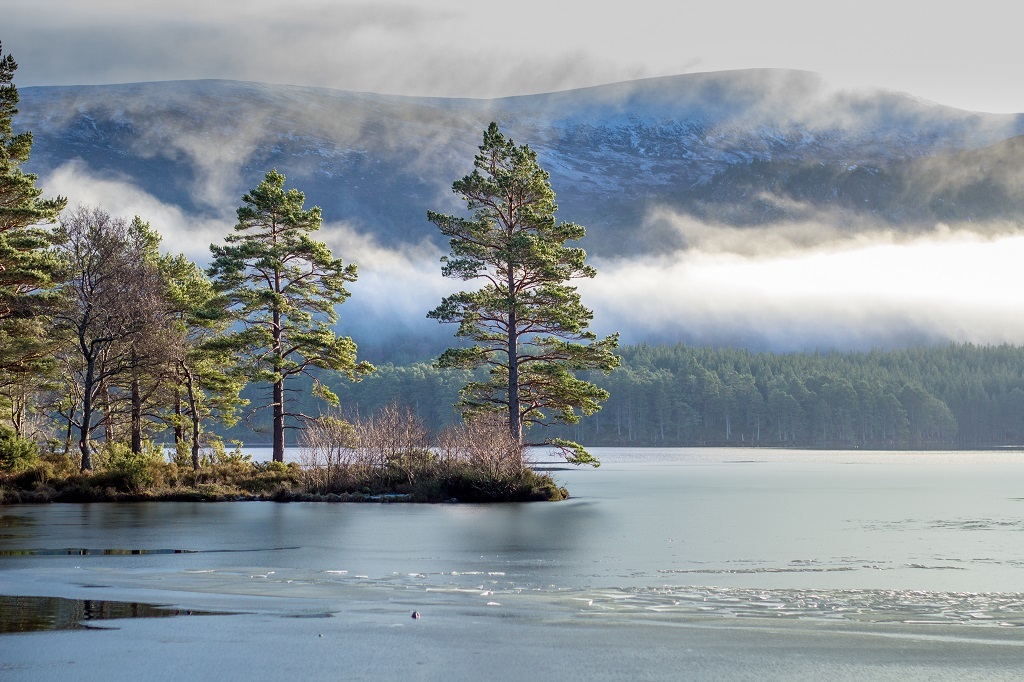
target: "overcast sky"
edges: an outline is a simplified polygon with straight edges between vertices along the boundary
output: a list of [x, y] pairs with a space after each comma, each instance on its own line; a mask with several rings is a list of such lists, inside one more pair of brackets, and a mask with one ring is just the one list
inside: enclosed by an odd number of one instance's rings
[[1024, 112], [1024, 87], [1020, 87], [1019, 9], [1006, 0], [945, 1], [889, 0], [830, 2], [819, 0], [723, 0], [696, 2], [646, 0], [601, 4], [570, 0], [421, 0], [409, 3], [326, 0], [4, 0], [0, 13], [0, 41], [19, 63], [17, 85], [86, 84], [178, 79], [223, 78], [411, 95], [489, 97], [542, 92], [651, 76], [754, 67], [781, 67], [816, 71], [839, 86], [873, 85], [908, 92], [922, 98], [977, 111]]

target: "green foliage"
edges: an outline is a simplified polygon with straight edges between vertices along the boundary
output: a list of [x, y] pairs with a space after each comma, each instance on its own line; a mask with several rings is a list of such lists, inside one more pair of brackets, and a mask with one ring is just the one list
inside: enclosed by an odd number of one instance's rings
[[235, 467], [252, 464], [252, 456], [243, 452], [241, 441], [233, 441], [234, 447], [230, 452], [226, 447], [223, 440], [215, 437], [210, 439], [208, 450], [203, 456], [203, 461], [204, 465]]
[[31, 132], [15, 133], [13, 129], [13, 118], [18, 112], [17, 105], [20, 98], [12, 79], [18, 66], [10, 54], [4, 55], [0, 47], [0, 261], [5, 265], [0, 271], [0, 318], [23, 313], [21, 297], [52, 285], [55, 263], [45, 249], [53, 242], [50, 232], [32, 227], [44, 223], [54, 223], [67, 201], [61, 197], [50, 200], [41, 199], [42, 190], [35, 186], [37, 175], [24, 173], [19, 167], [29, 160], [33, 139]]
[[17, 473], [24, 471], [34, 466], [39, 461], [39, 452], [35, 443], [22, 437], [12, 429], [0, 426], [0, 471], [5, 471]]
[[191, 459], [192, 455], [191, 450], [191, 444], [185, 440], [180, 440], [175, 443], [173, 454], [171, 456], [171, 461], [176, 467], [183, 468], [191, 467]]
[[196, 470], [200, 465], [199, 451], [210, 439], [206, 434], [207, 422], [212, 420], [229, 427], [238, 421], [238, 410], [249, 403], [240, 394], [246, 382], [245, 376], [236, 369], [236, 357], [229, 344], [224, 344], [222, 338], [231, 323], [227, 310], [228, 299], [218, 295], [203, 270], [183, 255], [161, 257], [158, 263], [167, 288], [167, 297], [173, 321], [184, 340], [182, 352], [177, 356], [173, 372], [175, 384], [173, 401], [179, 408], [169, 418], [178, 435], [177, 445], [183, 456], [182, 466], [188, 465]]
[[147, 441], [140, 452], [133, 452], [129, 446], [118, 443], [106, 443], [101, 456], [104, 462], [103, 471], [98, 474], [102, 479], [103, 484], [123, 492], [140, 492], [155, 485], [159, 471], [165, 460], [163, 448], [157, 444]]
[[[555, 220], [555, 196], [533, 150], [505, 138], [491, 122], [475, 160], [473, 173], [453, 183], [453, 191], [462, 197], [472, 215], [466, 218], [428, 212], [428, 217], [449, 239], [451, 254], [442, 258], [442, 274], [448, 278], [483, 281], [481, 288], [449, 295], [428, 316], [443, 323], [458, 324], [456, 335], [472, 345], [448, 349], [438, 361], [439, 367], [468, 370], [487, 367], [487, 376], [467, 383], [461, 391], [460, 407], [467, 418], [499, 410], [506, 412], [509, 431], [521, 445], [524, 430], [532, 425], [579, 422], [580, 416], [595, 413], [609, 394], [591, 382], [575, 378], [574, 372], [597, 369], [608, 373], [618, 365], [616, 335], [599, 340], [588, 329], [593, 313], [582, 305], [577, 290], [566, 282], [596, 276], [593, 268], [585, 264], [585, 251], [564, 244], [581, 239], [585, 233], [583, 226]], [[567, 447], [573, 462], [595, 462], [577, 443]]]
[[600, 466], [600, 462], [582, 447], [578, 444], [574, 442], [559, 438], [554, 438], [550, 442], [557, 450], [561, 452], [566, 461], [572, 464], [581, 465], [590, 465], [594, 467]]
[[212, 245], [213, 262], [208, 270], [217, 291], [227, 299], [229, 311], [240, 327], [222, 339], [218, 346], [241, 356], [240, 369], [253, 381], [272, 385], [273, 436], [274, 460], [283, 460], [285, 417], [296, 416], [286, 408], [285, 381], [290, 377], [304, 375], [313, 377], [315, 394], [334, 405], [338, 397], [310, 371], [316, 368], [334, 371], [354, 380], [374, 370], [370, 364], [356, 361], [356, 344], [348, 337], [337, 337], [331, 327], [337, 322], [336, 307], [350, 296], [344, 285], [356, 279], [356, 267], [334, 258], [327, 246], [309, 236], [321, 226], [320, 208], [303, 209], [304, 195], [296, 189], [284, 190], [285, 176], [274, 170], [258, 186], [242, 197], [244, 204], [237, 211], [238, 221], [234, 234], [228, 235], [223, 246]]
[[13, 79], [17, 64], [10, 54], [4, 55], [0, 45], [0, 379], [7, 373], [38, 374], [52, 354], [51, 336], [42, 332], [41, 317], [53, 301], [52, 293], [59, 265], [48, 248], [53, 244], [53, 232], [40, 226], [54, 222], [67, 203], [65, 198], [41, 199], [42, 190], [36, 187], [37, 175], [23, 173], [21, 166], [29, 160], [33, 139], [31, 132], [14, 133], [13, 118], [18, 112], [19, 95]]

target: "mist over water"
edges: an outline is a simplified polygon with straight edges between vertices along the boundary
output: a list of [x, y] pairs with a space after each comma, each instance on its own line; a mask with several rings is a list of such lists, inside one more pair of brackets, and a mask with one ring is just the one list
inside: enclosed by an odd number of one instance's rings
[[627, 342], [652, 341], [741, 346], [778, 351], [816, 349], [860, 350], [952, 341], [991, 344], [1024, 343], [1024, 303], [1016, 293], [1024, 283], [1019, 263], [1024, 253], [1024, 237], [1018, 232], [986, 234], [971, 229], [941, 227], [930, 233], [907, 237], [885, 232], [860, 235], [818, 244], [786, 244], [784, 248], [768, 248], [758, 254], [756, 242], [740, 251], [710, 243], [648, 259], [593, 259], [599, 278], [579, 285], [584, 297], [596, 310], [595, 325], [599, 330], [620, 329]]

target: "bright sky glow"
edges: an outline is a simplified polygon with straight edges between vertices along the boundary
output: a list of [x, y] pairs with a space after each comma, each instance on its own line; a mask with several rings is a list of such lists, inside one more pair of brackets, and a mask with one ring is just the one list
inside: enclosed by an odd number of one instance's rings
[[653, 335], [669, 338], [679, 330], [679, 320], [686, 320], [687, 335], [706, 343], [723, 335], [767, 348], [868, 348], [914, 342], [946, 340], [981, 343], [1024, 343], [1024, 268], [1024, 234], [1007, 234], [989, 238], [970, 232], [942, 230], [909, 240], [896, 241], [891, 235], [877, 235], [876, 243], [863, 240], [829, 247], [813, 248], [776, 256], [748, 256], [690, 251], [652, 261], [598, 264], [599, 278], [580, 287], [590, 301], [599, 301], [601, 311], [629, 336], [637, 338]]

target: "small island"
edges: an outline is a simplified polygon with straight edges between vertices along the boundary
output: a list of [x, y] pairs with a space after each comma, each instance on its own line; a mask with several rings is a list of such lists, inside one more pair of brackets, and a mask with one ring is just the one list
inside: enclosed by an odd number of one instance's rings
[[[129, 219], [83, 203], [69, 209], [66, 197], [44, 199], [36, 177], [21, 170], [32, 149], [32, 134], [13, 132], [19, 97], [13, 82], [16, 61], [0, 54], [0, 336], [0, 503], [167, 500], [492, 501], [561, 500], [569, 493], [523, 461], [527, 446], [547, 445], [573, 464], [599, 464], [580, 444], [560, 437], [531, 442], [524, 437], [533, 427], [575, 423], [598, 410], [609, 392], [575, 374], [586, 371], [609, 372], [619, 365], [617, 334], [600, 340], [588, 328], [593, 316], [570, 281], [595, 277], [582, 249], [565, 246], [584, 237], [583, 226], [555, 220], [554, 193], [534, 151], [505, 137], [494, 122], [486, 129], [472, 171], [451, 188], [465, 203], [469, 218], [424, 211], [451, 243], [451, 255], [441, 258], [444, 277], [482, 283], [478, 289], [451, 294], [426, 316], [457, 327], [458, 345], [442, 354], [435, 367], [460, 373], [465, 381], [456, 406], [461, 420], [432, 437], [400, 399], [364, 418], [353, 405], [344, 413], [332, 384], [371, 376], [375, 366], [357, 358], [357, 344], [339, 333], [338, 307], [351, 296], [345, 285], [358, 279], [356, 266], [335, 256], [327, 243], [313, 238], [323, 221], [320, 207], [304, 208], [305, 196], [274, 168], [242, 198], [233, 232], [212, 246], [208, 267], [161, 249], [162, 235], [139, 215]], [[267, 413], [273, 459], [265, 463], [224, 447], [223, 429]], [[293, 431], [301, 461], [285, 462], [286, 432]]]
[[52, 451], [40, 454], [35, 446], [6, 429], [0, 429], [0, 504], [64, 502], [225, 501], [390, 502], [457, 503], [551, 501], [567, 499], [569, 493], [549, 476], [528, 466], [500, 419], [478, 419], [443, 432], [432, 440], [413, 412], [390, 405], [372, 419], [351, 423], [335, 418], [321, 418], [308, 427], [299, 462], [255, 462], [238, 447], [229, 452], [219, 443], [201, 458], [201, 467], [193, 469], [190, 453], [182, 451], [168, 459], [163, 447], [148, 444], [137, 454], [123, 446], [107, 446], [95, 452], [94, 471], [82, 472], [66, 453]]

